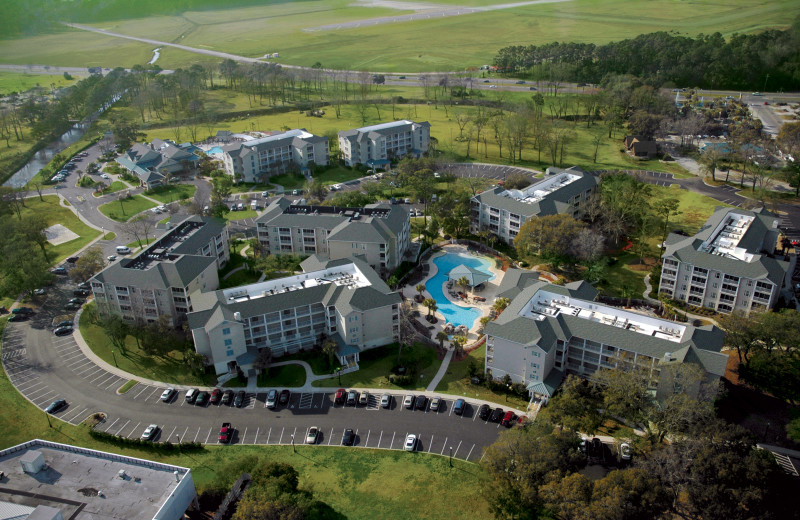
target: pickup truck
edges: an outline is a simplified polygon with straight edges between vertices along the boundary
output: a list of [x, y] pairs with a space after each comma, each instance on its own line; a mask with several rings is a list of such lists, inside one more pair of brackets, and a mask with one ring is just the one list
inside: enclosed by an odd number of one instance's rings
[[218, 439], [219, 443], [229, 443], [232, 437], [233, 433], [233, 428], [230, 422], [224, 422], [221, 427]]

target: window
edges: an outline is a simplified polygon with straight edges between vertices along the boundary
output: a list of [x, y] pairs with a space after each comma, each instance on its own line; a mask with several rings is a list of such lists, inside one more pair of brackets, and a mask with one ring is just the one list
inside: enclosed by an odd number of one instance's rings
[[229, 335], [231, 331], [231, 329], [229, 328], [224, 328], [222, 331], [223, 335]]
[[232, 340], [230, 339], [225, 339], [224, 342], [225, 347], [233, 345], [232, 344]]
[[226, 352], [226, 354], [228, 357], [232, 357], [234, 355], [234, 351], [232, 349], [228, 349]]

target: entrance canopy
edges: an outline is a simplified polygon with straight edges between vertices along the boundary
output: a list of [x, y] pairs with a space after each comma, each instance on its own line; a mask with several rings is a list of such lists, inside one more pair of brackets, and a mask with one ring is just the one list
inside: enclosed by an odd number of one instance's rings
[[483, 272], [463, 264], [461, 264], [453, 268], [448, 274], [448, 279], [457, 282], [460, 278], [464, 277], [468, 280], [468, 284], [472, 287], [479, 285], [486, 282], [492, 278], [492, 275]]

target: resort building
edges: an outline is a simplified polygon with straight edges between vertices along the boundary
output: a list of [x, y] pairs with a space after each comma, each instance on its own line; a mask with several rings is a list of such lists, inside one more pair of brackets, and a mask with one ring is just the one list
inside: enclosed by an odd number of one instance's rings
[[313, 255], [302, 263], [303, 274], [197, 295], [192, 300], [194, 311], [187, 317], [197, 353], [205, 356], [218, 374], [242, 372], [249, 377], [257, 374], [259, 350], [270, 349], [273, 357], [312, 348], [329, 338], [336, 342], [338, 360], [350, 370], [358, 370], [359, 352], [399, 340], [399, 311], [401, 296], [390, 289], [361, 257], [326, 261]]
[[428, 151], [430, 143], [430, 125], [427, 121], [419, 123], [407, 120], [397, 121], [338, 132], [339, 148], [346, 165], [351, 166], [361, 164], [371, 167], [385, 167], [391, 163], [407, 155], [418, 158]]
[[138, 520], [180, 520], [191, 505], [197, 506], [197, 495], [191, 472], [188, 468], [42, 440], [35, 439], [0, 451], [0, 475], [4, 475], [0, 495], [0, 514], [4, 519], [73, 520], [115, 519]]
[[217, 270], [225, 265], [230, 258], [228, 230], [220, 219], [192, 216], [181, 222], [135, 257], [114, 262], [92, 278], [90, 282], [98, 310], [102, 315], [119, 314], [127, 321], [144, 323], [156, 321], [160, 316], [169, 315], [173, 324], [181, 323], [192, 309], [192, 295], [197, 292], [215, 290], [219, 284]]
[[170, 175], [188, 175], [194, 172], [199, 162], [199, 157], [185, 146], [177, 144], [169, 140], [154, 139], [150, 144], [136, 143], [122, 156], [116, 159], [116, 162], [138, 177], [141, 184], [149, 189], [164, 184], [166, 177]]
[[296, 205], [282, 198], [273, 201], [256, 221], [259, 241], [269, 254], [315, 254], [331, 260], [348, 258], [356, 254], [363, 256], [368, 264], [379, 273], [385, 274], [397, 268], [403, 260], [410, 246], [410, 222], [408, 210], [398, 205], [374, 204], [359, 208], [347, 208], [328, 206]]
[[576, 167], [565, 169], [551, 167], [546, 170], [545, 178], [521, 190], [507, 189], [502, 186], [497, 186], [474, 196], [471, 200], [470, 232], [475, 234], [486, 229], [505, 242], [511, 244], [523, 223], [533, 217], [557, 214], [568, 214], [577, 219], [582, 217], [584, 204], [591, 194], [595, 192], [600, 182], [599, 178]]
[[[636, 367], [648, 376], [651, 389], [664, 393], [671, 387], [674, 370], [665, 369], [683, 363], [692, 363], [702, 368], [707, 381], [712, 382], [723, 376], [728, 357], [720, 352], [724, 336], [723, 330], [713, 326], [696, 327], [624, 310], [595, 302], [598, 291], [585, 282], [575, 282], [560, 286], [516, 275], [518, 293], [496, 320], [488, 323], [485, 328], [486, 344], [486, 371], [492, 378], [501, 379], [508, 374], [513, 382], [525, 384], [532, 398], [549, 398], [560, 383], [565, 373], [572, 373], [590, 378], [598, 370]], [[512, 283], [501, 283], [498, 293], [508, 293]]]
[[229, 144], [222, 147], [224, 168], [226, 173], [245, 182], [265, 182], [271, 176], [305, 168], [311, 163], [318, 165], [327, 165], [329, 160], [328, 138], [311, 134], [304, 129], [295, 129], [283, 132], [276, 132], [261, 138]]
[[778, 218], [765, 210], [749, 211], [737, 208], [718, 208], [703, 226], [698, 233], [691, 237], [674, 234], [668, 236], [665, 245], [659, 292], [675, 300], [725, 313], [740, 310], [745, 312], [769, 310], [776, 304], [783, 291], [791, 293], [791, 277], [796, 261], [796, 255], [776, 256], [775, 251], [779, 235]]

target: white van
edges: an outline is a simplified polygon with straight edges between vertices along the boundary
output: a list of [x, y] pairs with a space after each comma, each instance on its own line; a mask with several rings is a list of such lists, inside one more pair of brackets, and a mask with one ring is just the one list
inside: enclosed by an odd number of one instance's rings
[[131, 251], [129, 247], [125, 246], [117, 246], [116, 248], [116, 252], [119, 254], [129, 254]]
[[254, 211], [258, 209], [258, 203], [256, 200], [252, 200], [250, 205], [250, 209]]
[[237, 211], [243, 211], [245, 208], [243, 203], [238, 203], [237, 209], [239, 210]]

